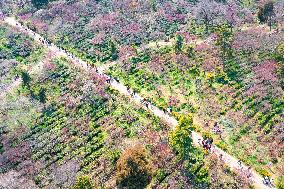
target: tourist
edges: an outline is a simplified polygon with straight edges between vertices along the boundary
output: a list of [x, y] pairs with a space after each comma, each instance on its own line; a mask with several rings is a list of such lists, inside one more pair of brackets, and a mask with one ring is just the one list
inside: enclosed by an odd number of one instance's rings
[[211, 146], [213, 143], [213, 138], [209, 138], [208, 141], [208, 142]]
[[143, 98], [142, 103], [143, 104], [145, 104], [146, 108], [149, 108], [149, 103], [146, 98]]
[[241, 170], [243, 169], [242, 163], [241, 160], [237, 160], [239, 161], [237, 162]]
[[223, 154], [220, 154], [219, 157], [220, 160], [223, 161]]
[[112, 79], [108, 77], [106, 80], [106, 82], [110, 84], [111, 80]]
[[270, 186], [271, 185], [271, 181], [269, 177], [268, 176], [264, 176], [263, 184], [264, 183], [266, 185]]
[[205, 124], [205, 127], [209, 127], [209, 125], [207, 121]]
[[203, 139], [202, 144], [204, 149], [208, 149], [208, 144], [209, 146], [207, 139]]
[[198, 144], [201, 146], [202, 146], [200, 137], [198, 140]]
[[218, 122], [215, 122], [213, 127], [212, 132], [215, 134], [221, 134], [221, 131], [217, 123]]
[[249, 166], [247, 170], [247, 179], [251, 178], [252, 177], [251, 166]]
[[168, 107], [170, 108], [167, 108], [167, 111], [170, 115], [172, 112], [172, 107]]

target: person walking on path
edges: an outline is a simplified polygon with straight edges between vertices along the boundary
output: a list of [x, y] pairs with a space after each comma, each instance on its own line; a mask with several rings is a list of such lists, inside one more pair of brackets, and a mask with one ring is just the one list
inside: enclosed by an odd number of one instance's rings
[[109, 85], [111, 82], [111, 78], [107, 78], [106, 81]]
[[243, 169], [242, 163], [239, 159], [238, 162], [237, 162], [241, 170]]
[[251, 166], [249, 166], [247, 170], [247, 174], [246, 175], [247, 179], [250, 179], [252, 177]]
[[202, 144], [203, 148], [209, 151], [211, 150], [211, 146], [213, 142], [213, 139], [211, 138], [206, 138], [208, 139], [204, 139], [202, 142]]
[[202, 146], [201, 139], [199, 137], [198, 142], [198, 143], [201, 147]]
[[220, 161], [223, 161], [223, 154], [220, 154], [219, 157]]
[[268, 187], [272, 186], [272, 183], [269, 176], [264, 176], [263, 183], [265, 185], [270, 186]]

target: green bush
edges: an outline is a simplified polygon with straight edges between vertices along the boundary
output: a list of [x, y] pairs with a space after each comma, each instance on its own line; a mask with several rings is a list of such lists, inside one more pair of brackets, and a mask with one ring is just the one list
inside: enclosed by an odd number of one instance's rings
[[229, 150], [228, 149], [228, 144], [223, 141], [220, 141], [216, 143], [216, 146], [225, 151]]
[[276, 178], [276, 183], [275, 181], [276, 187], [276, 188], [280, 189], [284, 189], [284, 176], [280, 176]]
[[170, 133], [169, 138], [169, 142], [173, 149], [177, 155], [179, 159], [187, 159], [190, 157], [190, 153], [192, 152], [193, 147], [192, 145], [191, 130], [193, 130], [192, 125], [193, 121], [192, 120], [192, 116], [190, 115], [185, 115], [187, 116], [182, 115], [180, 116], [179, 117], [179, 123], [177, 127]]
[[156, 173], [155, 178], [156, 176], [156, 179], [160, 182], [164, 180], [164, 179], [167, 175], [167, 174], [165, 170], [159, 169]]
[[21, 77], [23, 82], [23, 86], [25, 87], [27, 87], [25, 86], [30, 87], [30, 84], [31, 78], [28, 72], [24, 71], [21, 72]]
[[175, 47], [175, 52], [178, 53], [180, 53], [182, 51], [183, 45], [183, 37], [181, 35], [177, 35], [176, 39], [176, 43], [174, 49]]
[[1, 154], [5, 151], [2, 143], [0, 143], [0, 154]]
[[284, 43], [283, 42], [277, 46], [275, 53], [276, 59], [280, 61], [284, 61]]
[[122, 153], [118, 150], [111, 150], [110, 152], [109, 150], [108, 157], [113, 164], [115, 164], [119, 158], [121, 154]]
[[261, 168], [259, 168], [255, 170], [260, 174], [260, 175], [264, 177], [265, 176], [266, 176], [270, 177], [271, 175], [271, 174], [268, 170]]
[[50, 2], [47, 0], [33, 0], [31, 1], [34, 7], [38, 9], [48, 4]]
[[95, 188], [94, 185], [91, 180], [90, 177], [86, 176], [82, 176], [78, 177], [76, 182], [74, 186], [73, 185], [72, 189], [93, 189]]

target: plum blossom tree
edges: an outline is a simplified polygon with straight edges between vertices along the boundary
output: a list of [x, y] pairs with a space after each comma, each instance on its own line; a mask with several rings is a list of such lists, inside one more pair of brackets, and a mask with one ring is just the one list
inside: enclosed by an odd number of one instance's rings
[[240, 14], [241, 9], [239, 5], [238, 5], [236, 1], [229, 1], [227, 5], [225, 7], [225, 11], [224, 18], [226, 22], [227, 22], [231, 29], [235, 26], [239, 24], [240, 20], [239, 14]]
[[220, 23], [224, 14], [224, 11], [223, 4], [217, 2], [213, 0], [202, 0], [200, 1], [199, 1], [194, 12], [194, 16], [197, 21], [204, 24], [205, 26], [206, 33], [208, 33], [209, 27], [214, 25]]
[[282, 0], [278, 1], [275, 4], [274, 8], [275, 12], [274, 10], [275, 14], [275, 19], [276, 21], [280, 26], [282, 29], [284, 22], [284, 1]]
[[267, 83], [267, 82], [272, 84], [276, 82], [278, 79], [276, 73], [277, 67], [277, 63], [275, 61], [271, 60], [267, 60], [265, 61], [259, 65], [253, 68], [254, 73], [255, 72], [257, 79], [261, 81], [262, 82]]

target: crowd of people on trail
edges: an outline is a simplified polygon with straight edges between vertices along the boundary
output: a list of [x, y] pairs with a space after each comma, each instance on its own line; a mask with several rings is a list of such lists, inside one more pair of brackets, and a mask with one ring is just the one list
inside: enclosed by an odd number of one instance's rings
[[[248, 180], [253, 178], [253, 173], [251, 169], [251, 166], [248, 166], [245, 170], [245, 167], [241, 161], [242, 160], [238, 160], [237, 162], [239, 171], [243, 172]], [[212, 149], [213, 143], [213, 139], [209, 137], [202, 139], [202, 143], [200, 138], [198, 144], [203, 147], [203, 148], [209, 152], [212, 152], [211, 147]], [[273, 186], [273, 184], [269, 176], [264, 176], [262, 181], [264, 185], [269, 186], [269, 187]], [[212, 132], [215, 134], [221, 135], [222, 132], [220, 128], [217, 123], [218, 122], [215, 122], [213, 127]], [[219, 158], [221, 161], [225, 161], [225, 160], [222, 153], [221, 155], [220, 153]], [[207, 121], [205, 124], [206, 127], [209, 127], [209, 125]]]
[[[200, 145], [206, 150], [210, 152], [213, 144], [213, 138], [209, 137], [205, 138], [204, 138], [201, 143], [199, 142]], [[212, 129], [212, 133], [219, 135], [221, 135], [222, 131], [221, 131], [220, 127], [219, 127], [217, 122], [215, 122], [213, 127]], [[209, 124], [207, 121], [205, 124], [205, 128], [209, 128]]]
[[211, 150], [213, 143], [213, 139], [211, 138], [206, 138], [202, 140], [202, 147], [206, 150], [211, 151]]

